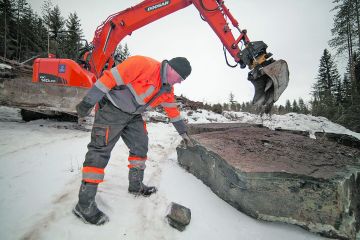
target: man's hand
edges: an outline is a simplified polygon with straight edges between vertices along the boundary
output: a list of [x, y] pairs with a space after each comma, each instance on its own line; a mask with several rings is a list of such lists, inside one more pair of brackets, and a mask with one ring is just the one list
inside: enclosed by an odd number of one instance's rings
[[182, 139], [183, 137], [183, 141], [186, 147], [194, 147], [194, 145], [191, 140], [187, 133], [182, 133], [184, 134], [181, 134]]
[[76, 110], [79, 117], [79, 118], [83, 118], [87, 116], [91, 113], [91, 111], [94, 106], [91, 104], [83, 100], [77, 105], [76, 106]]

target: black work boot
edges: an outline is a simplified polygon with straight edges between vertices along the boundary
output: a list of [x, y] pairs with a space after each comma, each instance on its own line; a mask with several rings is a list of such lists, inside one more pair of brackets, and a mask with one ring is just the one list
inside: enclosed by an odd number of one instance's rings
[[142, 169], [134, 168], [130, 168], [129, 171], [129, 177], [128, 175], [129, 182], [129, 186], [128, 190], [130, 194], [131, 193], [135, 195], [142, 195], [147, 197], [154, 193], [156, 193], [157, 189], [156, 187], [152, 186], [147, 186], [142, 183], [144, 175], [144, 170]]
[[79, 193], [79, 201], [73, 210], [74, 214], [81, 219], [86, 223], [88, 223], [96, 225], [101, 225], [109, 221], [109, 220], [108, 216], [98, 209], [95, 201], [95, 197], [97, 190], [98, 184], [82, 182]]

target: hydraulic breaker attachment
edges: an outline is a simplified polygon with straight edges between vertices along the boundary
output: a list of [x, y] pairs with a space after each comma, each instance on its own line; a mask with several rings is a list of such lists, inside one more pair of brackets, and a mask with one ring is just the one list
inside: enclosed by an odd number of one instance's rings
[[275, 60], [271, 58], [272, 54], [266, 52], [267, 45], [261, 41], [257, 42], [250, 42], [245, 49], [240, 52], [239, 57], [241, 58], [240, 65], [243, 67], [247, 65], [251, 70], [248, 75], [248, 80], [254, 85], [255, 91], [253, 100], [253, 104], [259, 107], [264, 107], [267, 114], [270, 111], [272, 106], [279, 98], [288, 86], [289, 78], [289, 70], [286, 61], [282, 60]]

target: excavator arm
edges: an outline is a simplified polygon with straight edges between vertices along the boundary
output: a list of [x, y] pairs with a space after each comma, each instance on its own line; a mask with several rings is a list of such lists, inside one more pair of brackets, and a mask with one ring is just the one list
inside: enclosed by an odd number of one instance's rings
[[[242, 68], [249, 67], [250, 71], [248, 79], [255, 85], [255, 94], [253, 102], [258, 105], [262, 105], [271, 106], [280, 96], [287, 86], [289, 78], [288, 66], [284, 60], [276, 61], [270, 58], [272, 54], [266, 52], [267, 46], [263, 41], [252, 42], [251, 43], [246, 30], [241, 30], [238, 22], [233, 16], [222, 0], [145, 0], [137, 5], [120, 12], [114, 14], [110, 16], [96, 29], [94, 38], [89, 49], [91, 53], [89, 60], [90, 71], [99, 77], [106, 66], [111, 67], [113, 64], [113, 54], [118, 44], [125, 36], [129, 35], [134, 31], [148, 24], [168, 15], [191, 5], [195, 6], [199, 12], [202, 19], [207, 22], [223, 44], [225, 56], [228, 51], [237, 64], [234, 66], [229, 64], [226, 59], [227, 64], [232, 67], [238, 65]], [[239, 45], [243, 45], [245, 49], [241, 50]], [[229, 26], [227, 19], [229, 19], [232, 26]], [[237, 38], [233, 35], [237, 33]]]
[[[119, 43], [125, 36], [129, 35], [134, 31], [144, 26], [161, 18], [186, 7], [192, 4], [198, 9], [201, 16], [211, 27], [217, 35], [227, 50], [234, 58], [236, 62], [240, 61], [240, 56], [239, 41], [249, 42], [245, 31], [241, 32], [238, 26], [238, 22], [234, 18], [226, 7], [223, 1], [209, 0], [146, 0], [135, 6], [110, 16], [96, 29], [94, 38], [90, 47], [94, 49], [92, 51], [91, 71], [97, 74], [100, 74], [106, 63], [110, 60], [115, 49]], [[227, 17], [231, 20], [235, 28], [239, 29], [241, 33], [238, 39], [235, 39], [225, 18]]]

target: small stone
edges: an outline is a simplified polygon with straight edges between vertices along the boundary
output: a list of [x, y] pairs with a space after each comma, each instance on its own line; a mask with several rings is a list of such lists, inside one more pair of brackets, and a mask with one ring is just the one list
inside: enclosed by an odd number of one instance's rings
[[169, 211], [166, 217], [167, 217], [168, 221], [170, 225], [171, 226], [181, 231], [185, 230], [185, 227], [190, 223], [191, 217], [191, 213], [190, 209], [179, 204], [172, 202], [169, 207]]

